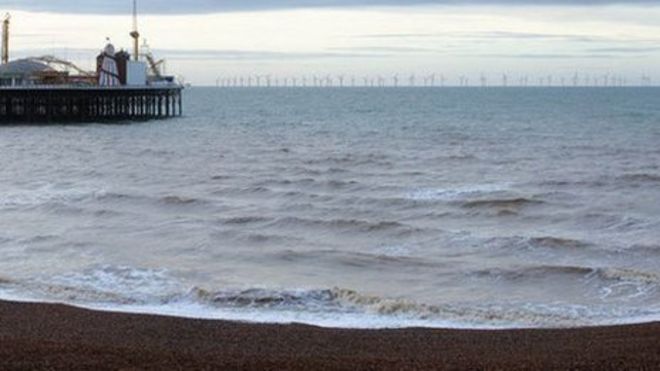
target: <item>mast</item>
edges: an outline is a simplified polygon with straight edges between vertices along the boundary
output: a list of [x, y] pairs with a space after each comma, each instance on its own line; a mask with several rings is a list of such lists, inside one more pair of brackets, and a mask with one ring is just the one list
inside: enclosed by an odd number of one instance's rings
[[133, 0], [133, 29], [130, 35], [133, 39], [133, 57], [135, 61], [139, 61], [139, 42], [140, 34], [138, 30], [138, 19], [137, 4], [137, 0]]
[[2, 30], [2, 54], [1, 58], [2, 64], [7, 64], [9, 60], [9, 29], [10, 21], [11, 17], [9, 13], [7, 13], [4, 18]]

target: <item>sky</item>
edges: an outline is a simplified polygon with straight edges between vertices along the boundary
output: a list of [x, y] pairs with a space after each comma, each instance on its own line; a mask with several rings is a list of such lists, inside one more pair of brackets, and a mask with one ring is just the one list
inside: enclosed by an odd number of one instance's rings
[[[605, 0], [576, 1], [558, 0], [527, 1], [523, 0], [256, 0], [139, 0], [140, 32], [158, 58], [165, 58], [167, 71], [197, 85], [214, 85], [235, 77], [268, 76], [281, 83], [305, 76], [332, 77], [345, 76], [346, 81], [382, 78], [385, 83], [409, 83], [414, 74], [416, 84], [435, 74], [438, 85], [442, 75], [448, 84], [458, 84], [464, 77], [472, 84], [502, 85], [505, 74], [510, 85], [526, 75], [531, 82], [567, 84], [578, 74], [581, 82], [614, 77], [629, 84], [641, 84], [643, 75], [660, 82], [660, 0], [619, 1]], [[51, 54], [73, 61], [85, 68], [92, 68], [95, 56], [109, 38], [117, 47], [129, 48], [131, 0], [0, 0], [0, 11], [11, 12], [11, 58]]]

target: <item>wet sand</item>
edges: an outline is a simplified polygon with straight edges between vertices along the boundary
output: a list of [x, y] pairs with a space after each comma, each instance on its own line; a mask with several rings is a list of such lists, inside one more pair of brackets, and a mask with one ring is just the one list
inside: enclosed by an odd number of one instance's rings
[[103, 369], [119, 370], [152, 369], [283, 369], [306, 370], [341, 369], [403, 370], [416, 369], [576, 369], [587, 370], [660, 369], [660, 323], [583, 329], [545, 330], [479, 331], [416, 329], [390, 330], [361, 330], [325, 329], [300, 325], [261, 325], [140, 315], [97, 312], [58, 305], [0, 302], [0, 369], [46, 369], [50, 370]]

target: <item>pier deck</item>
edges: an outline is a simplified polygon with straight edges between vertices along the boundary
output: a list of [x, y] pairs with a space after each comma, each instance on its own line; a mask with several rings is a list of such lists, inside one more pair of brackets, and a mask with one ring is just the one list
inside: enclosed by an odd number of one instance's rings
[[0, 124], [29, 123], [95, 122], [100, 121], [143, 120], [168, 118], [182, 115], [182, 87], [178, 85], [173, 86], [109, 87], [59, 86], [0, 87]]

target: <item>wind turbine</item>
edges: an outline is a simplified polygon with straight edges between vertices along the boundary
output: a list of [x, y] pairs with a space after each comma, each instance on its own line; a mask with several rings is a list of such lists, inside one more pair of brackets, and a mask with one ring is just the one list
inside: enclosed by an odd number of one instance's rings
[[396, 89], [399, 85], [399, 78], [398, 74], [395, 74], [392, 79], [393, 83], [393, 85]]
[[435, 85], [436, 74], [434, 73], [432, 73], [429, 77], [430, 87], [434, 87]]
[[508, 85], [508, 76], [505, 72], [502, 76], [502, 85], [503, 87], [507, 87]]
[[644, 86], [650, 86], [651, 82], [651, 77], [645, 74], [643, 74], [641, 78], [642, 84]]
[[410, 87], [414, 87], [416, 83], [416, 78], [415, 74], [411, 74], [409, 78], [409, 85]]
[[482, 88], [486, 87], [487, 85], [487, 80], [486, 76], [482, 73], [480, 76], [480, 83]]
[[345, 75], [339, 75], [337, 78], [339, 82], [339, 87], [341, 88], [345, 87], [344, 86]]

